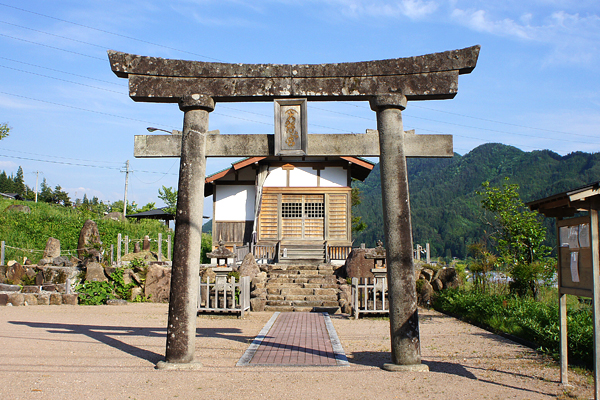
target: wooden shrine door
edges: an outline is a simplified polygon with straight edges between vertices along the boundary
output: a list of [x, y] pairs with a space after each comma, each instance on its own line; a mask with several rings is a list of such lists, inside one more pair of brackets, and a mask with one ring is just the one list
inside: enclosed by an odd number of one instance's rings
[[324, 228], [325, 206], [323, 194], [312, 195], [304, 194], [283, 194], [281, 208], [282, 240], [289, 239], [324, 240]]

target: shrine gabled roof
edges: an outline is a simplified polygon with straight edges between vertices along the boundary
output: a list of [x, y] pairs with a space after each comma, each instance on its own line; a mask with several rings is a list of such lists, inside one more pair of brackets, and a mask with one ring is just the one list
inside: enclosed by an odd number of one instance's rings
[[[245, 167], [263, 160], [268, 157], [247, 157], [233, 162], [231, 167], [223, 169], [210, 175], [205, 178], [205, 197], [213, 194], [212, 185], [210, 184], [222, 178], [229, 173], [239, 170]], [[347, 161], [352, 164], [351, 171], [351, 175], [353, 178], [363, 181], [374, 167], [376, 164], [362, 157], [352, 156], [354, 157], [338, 157], [341, 159]]]
[[600, 181], [592, 183], [564, 192], [530, 202], [525, 204], [533, 211], [537, 211], [543, 214], [547, 217], [570, 217], [583, 210], [589, 210], [592, 206], [591, 201], [593, 197], [600, 196]]

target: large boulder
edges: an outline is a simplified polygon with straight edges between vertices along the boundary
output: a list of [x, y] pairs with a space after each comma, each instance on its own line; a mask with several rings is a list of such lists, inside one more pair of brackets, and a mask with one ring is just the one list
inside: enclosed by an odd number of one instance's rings
[[12, 281], [13, 284], [19, 284], [22, 282], [22, 278], [26, 275], [26, 270], [22, 265], [18, 263], [13, 263], [8, 269], [6, 273], [7, 280]]
[[240, 277], [249, 276], [252, 280], [257, 274], [261, 273], [260, 269], [254, 258], [253, 254], [249, 253], [244, 257], [241, 265], [238, 270]]
[[60, 257], [60, 241], [57, 239], [50, 237], [47, 241], [45, 249], [43, 253], [43, 258], [48, 258], [53, 259], [57, 257]]
[[108, 220], [121, 221], [124, 219], [123, 214], [124, 213], [118, 212], [109, 212], [111, 213], [107, 213], [103, 218], [103, 219]]
[[266, 299], [257, 297], [256, 298], [252, 298], [250, 301], [251, 311], [257, 312], [261, 312], [265, 310], [266, 303]]
[[108, 281], [108, 278], [106, 277], [104, 267], [99, 263], [95, 262], [91, 262], [87, 264], [86, 276], [85, 280], [90, 282], [97, 281]]
[[201, 282], [206, 283], [208, 278], [209, 282], [213, 283], [215, 282], [216, 274], [211, 267], [200, 268], [200, 276]]
[[168, 302], [169, 300], [171, 275], [171, 269], [172, 268], [160, 265], [150, 265], [146, 276], [145, 291], [144, 295], [151, 301], [156, 303], [161, 302]]
[[432, 285], [425, 279], [421, 279], [417, 281], [417, 300], [419, 305], [427, 307], [431, 305], [432, 298], [434, 291]]
[[40, 272], [36, 278], [36, 284], [48, 283], [59, 284], [65, 284], [69, 278], [72, 284], [73, 283], [79, 280], [79, 275], [81, 271], [76, 267], [50, 266], [42, 267]]
[[97, 225], [93, 220], [86, 220], [80, 232], [78, 243], [77, 251], [79, 259], [92, 258], [98, 262], [102, 261], [101, 248], [102, 242], [100, 241], [100, 237]]
[[4, 210], [6, 211], [21, 212], [26, 213], [30, 213], [31, 211], [30, 207], [29, 207], [26, 205], [16, 204], [14, 204], [9, 206]]
[[373, 278], [374, 276], [371, 271], [374, 267], [374, 263], [373, 259], [366, 259], [365, 256], [368, 250], [359, 248], [357, 249], [352, 249], [352, 250], [347, 259], [345, 265], [345, 272], [346, 276], [342, 276], [344, 277], [355, 278], [353, 277], [362, 278]]
[[150, 239], [148, 235], [146, 235], [143, 240], [143, 248], [142, 246], [143, 251], [150, 251]]
[[433, 278], [435, 272], [432, 269], [428, 268], [422, 268], [420, 274], [421, 277], [429, 282], [430, 282], [434, 279]]
[[451, 267], [443, 269], [439, 271], [439, 275], [436, 277], [442, 282], [445, 289], [449, 288], [454, 289], [458, 288], [460, 285], [460, 278], [455, 268]]

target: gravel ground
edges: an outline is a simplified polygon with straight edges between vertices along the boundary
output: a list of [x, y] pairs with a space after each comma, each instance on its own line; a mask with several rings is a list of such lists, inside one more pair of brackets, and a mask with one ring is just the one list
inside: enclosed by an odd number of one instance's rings
[[350, 363], [350, 367], [235, 367], [236, 363], [254, 337], [269, 319], [273, 313], [252, 313], [244, 319], [221, 316], [199, 316], [195, 357], [204, 367], [196, 371], [167, 371], [154, 369], [154, 364], [164, 357], [168, 306], [164, 304], [129, 304], [125, 306], [60, 306], [4, 307], [0, 308], [0, 399], [198, 399], [432, 399], [505, 399], [592, 398], [592, 387], [582, 375], [570, 374], [570, 388], [563, 388], [559, 382], [559, 368], [532, 350], [450, 317], [428, 310], [421, 310], [421, 341], [423, 360], [431, 368], [429, 373], [387, 372], [380, 367], [389, 360], [389, 322], [382, 319], [353, 320], [341, 315], [332, 316], [333, 323]]

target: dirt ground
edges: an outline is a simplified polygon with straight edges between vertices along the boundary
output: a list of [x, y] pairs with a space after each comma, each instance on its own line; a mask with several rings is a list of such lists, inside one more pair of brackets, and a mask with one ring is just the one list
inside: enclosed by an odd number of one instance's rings
[[350, 363], [350, 367], [235, 367], [254, 337], [269, 319], [273, 313], [253, 313], [245, 318], [199, 316], [197, 323], [196, 358], [204, 367], [195, 371], [156, 370], [153, 365], [164, 358], [168, 305], [164, 304], [129, 304], [124, 306], [62, 306], [0, 307], [0, 399], [246, 399], [505, 399], [592, 398], [592, 387], [585, 376], [570, 373], [571, 387], [565, 388], [559, 382], [559, 367], [529, 349], [470, 325], [430, 310], [420, 310], [422, 361], [429, 366], [431, 372], [386, 372], [380, 367], [389, 360], [389, 322], [382, 319], [353, 320], [338, 314], [331, 318]]

